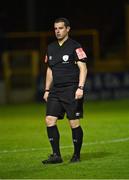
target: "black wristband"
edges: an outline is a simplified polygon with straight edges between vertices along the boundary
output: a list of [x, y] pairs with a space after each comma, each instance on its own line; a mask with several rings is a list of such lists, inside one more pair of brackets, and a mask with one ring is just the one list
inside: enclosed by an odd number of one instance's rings
[[84, 87], [82, 86], [78, 86], [79, 89], [84, 90]]
[[48, 89], [43, 90], [46, 92], [47, 92], [51, 91]]

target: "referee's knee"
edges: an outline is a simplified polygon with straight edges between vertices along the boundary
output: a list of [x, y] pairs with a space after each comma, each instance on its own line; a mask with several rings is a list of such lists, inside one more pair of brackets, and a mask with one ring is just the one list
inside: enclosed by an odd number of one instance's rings
[[57, 118], [52, 116], [46, 116], [45, 120], [47, 127], [55, 126], [56, 124]]
[[71, 120], [69, 121], [71, 129], [72, 128], [76, 128], [80, 126], [80, 122], [79, 119], [75, 119], [77, 120]]

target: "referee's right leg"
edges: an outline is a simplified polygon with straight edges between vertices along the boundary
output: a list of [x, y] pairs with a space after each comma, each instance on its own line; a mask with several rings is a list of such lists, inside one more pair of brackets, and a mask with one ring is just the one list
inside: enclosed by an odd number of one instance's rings
[[47, 132], [48, 138], [50, 142], [53, 152], [53, 154], [55, 154], [59, 156], [60, 156], [60, 150], [59, 145], [60, 135], [56, 124], [57, 120], [57, 117], [51, 116], [46, 116], [45, 123], [46, 121]]
[[57, 117], [52, 116], [48, 115], [49, 116], [46, 116], [45, 120], [47, 129], [47, 133], [49, 141], [51, 145], [53, 153], [48, 157], [48, 159], [42, 161], [43, 164], [51, 164], [64, 162], [63, 161], [61, 157], [60, 149], [59, 145], [60, 135], [56, 124], [57, 120]]

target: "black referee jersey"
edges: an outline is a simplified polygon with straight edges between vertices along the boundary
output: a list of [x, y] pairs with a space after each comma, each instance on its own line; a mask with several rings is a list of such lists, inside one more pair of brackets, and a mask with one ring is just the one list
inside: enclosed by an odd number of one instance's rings
[[79, 69], [76, 62], [79, 61], [86, 62], [86, 58], [87, 58], [86, 54], [79, 43], [76, 41], [70, 38], [68, 38], [63, 44], [61, 47], [58, 42], [59, 41], [54, 41], [54, 42], [48, 45], [47, 53], [46, 55], [45, 62], [47, 62], [49, 67], [51, 68], [53, 77], [53, 85], [62, 85], [74, 83], [78, 83], [79, 81]]

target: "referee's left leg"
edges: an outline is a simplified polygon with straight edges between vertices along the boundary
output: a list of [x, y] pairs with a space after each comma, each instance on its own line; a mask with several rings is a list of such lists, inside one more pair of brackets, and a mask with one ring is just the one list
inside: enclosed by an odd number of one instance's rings
[[71, 162], [76, 162], [80, 161], [80, 153], [82, 145], [83, 139], [83, 131], [80, 125], [80, 121], [79, 119], [75, 119], [73, 120], [69, 120], [70, 125], [72, 132], [72, 136], [74, 148], [74, 152], [72, 158], [71, 157]]

